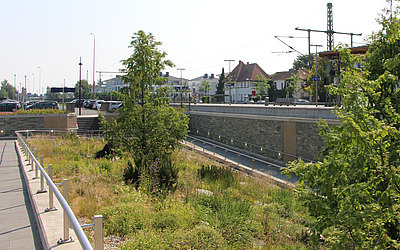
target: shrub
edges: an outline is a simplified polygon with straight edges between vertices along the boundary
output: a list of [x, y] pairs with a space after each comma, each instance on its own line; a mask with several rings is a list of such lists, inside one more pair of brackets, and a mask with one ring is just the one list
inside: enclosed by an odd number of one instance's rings
[[233, 171], [231, 169], [224, 167], [219, 167], [214, 165], [208, 166], [210, 165], [202, 165], [197, 171], [197, 175], [199, 178], [211, 181], [218, 181], [219, 184], [221, 184], [222, 188], [227, 188], [231, 186], [232, 184], [236, 182], [235, 176]]

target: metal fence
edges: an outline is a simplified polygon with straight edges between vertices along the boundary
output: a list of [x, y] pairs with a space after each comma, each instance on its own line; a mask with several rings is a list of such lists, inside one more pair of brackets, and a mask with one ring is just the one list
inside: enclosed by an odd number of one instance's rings
[[265, 174], [271, 176], [280, 180], [287, 183], [296, 183], [300, 178], [293, 173], [291, 178], [282, 172], [287, 168], [283, 165], [279, 165], [259, 158], [255, 156], [237, 151], [227, 147], [225, 147], [209, 141], [191, 136], [187, 136], [186, 142], [188, 142], [192, 144], [194, 148], [198, 147], [201, 151], [206, 151], [206, 150], [214, 155], [218, 154], [226, 160], [228, 159], [235, 162], [237, 165], [242, 164], [252, 169], [250, 170], [256, 170]]
[[[35, 172], [35, 176], [37, 179], [40, 170], [40, 189], [37, 193], [46, 193], [44, 182], [45, 179], [49, 187], [49, 207], [43, 212], [50, 212], [55, 210], [53, 199], [53, 195], [55, 195], [63, 209], [63, 237], [57, 242], [60, 244], [71, 242], [73, 240], [69, 235], [69, 227], [71, 225], [83, 249], [93, 249], [93, 248], [84, 232], [82, 228], [85, 227], [93, 226], [94, 230], [94, 240], [95, 250], [104, 250], [103, 231], [103, 220], [102, 215], [98, 215], [94, 216], [94, 223], [92, 224], [80, 225], [68, 203], [69, 198], [68, 179], [64, 179], [62, 183], [55, 184], [52, 180], [52, 166], [50, 165], [46, 168], [43, 167], [43, 156], [38, 157], [38, 152], [31, 147], [27, 141], [30, 134], [35, 132], [46, 133], [50, 135], [56, 132], [52, 130], [48, 131], [35, 131], [26, 130], [22, 131], [16, 131], [17, 139], [20, 146], [27, 160], [31, 166], [31, 170]], [[63, 194], [58, 190], [57, 186], [63, 186]]]

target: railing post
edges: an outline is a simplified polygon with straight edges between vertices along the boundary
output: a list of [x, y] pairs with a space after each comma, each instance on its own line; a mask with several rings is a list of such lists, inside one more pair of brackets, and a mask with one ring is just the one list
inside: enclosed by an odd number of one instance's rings
[[95, 250], [103, 250], [104, 248], [103, 229], [103, 216], [101, 215], [95, 215], [94, 218], [94, 240]]
[[227, 158], [227, 150], [225, 148], [225, 161]]
[[215, 145], [213, 145], [213, 155], [215, 155]]
[[205, 143], [203, 141], [203, 153], [205, 150]]
[[237, 153], [237, 165], [239, 165], [239, 153]]
[[[69, 218], [64, 208], [63, 215], [63, 242], [67, 242], [72, 240], [69, 235]], [[64, 179], [63, 182], [63, 196], [66, 202], [69, 203], [69, 190], [68, 179]]]
[[252, 158], [252, 170], [254, 170], [254, 158]]
[[28, 149], [30, 147], [29, 143], [27, 143], [27, 147], [26, 151], [27, 155], [27, 161], [28, 161], [27, 165], [30, 165], [31, 157], [31, 156]]
[[[47, 212], [57, 210], [54, 206], [54, 193], [53, 195], [54, 191], [51, 189], [53, 188], [49, 188], [49, 207], [44, 211]], [[48, 167], [48, 174], [51, 180], [53, 179], [53, 169], [51, 164], [49, 164]]]

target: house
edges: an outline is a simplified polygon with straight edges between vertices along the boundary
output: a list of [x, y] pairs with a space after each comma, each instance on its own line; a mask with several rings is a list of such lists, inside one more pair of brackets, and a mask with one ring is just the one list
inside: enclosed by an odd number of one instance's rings
[[[219, 79], [213, 74], [207, 75], [209, 74], [204, 74], [204, 75], [190, 80], [188, 81], [188, 85], [191, 90], [193, 93], [196, 92], [201, 96], [209, 95], [213, 95], [216, 93], [218, 82], [219, 84]], [[208, 81], [210, 85], [210, 89], [206, 94], [205, 91], [201, 89], [202, 87], [202, 82], [204, 81]]]
[[225, 93], [228, 97], [225, 98], [225, 102], [241, 103], [249, 101], [250, 97], [256, 94], [254, 82], [257, 81], [257, 76], [262, 75], [265, 79], [269, 79], [271, 77], [256, 63], [248, 64], [250, 63], [245, 64], [241, 61], [239, 61], [238, 65], [226, 76], [225, 81], [225, 86], [227, 87]]
[[299, 88], [299, 90], [294, 93], [296, 99], [308, 99], [310, 96], [308, 92], [304, 91], [303, 87], [306, 82], [307, 76], [308, 78], [308, 73], [306, 70], [302, 69], [297, 70], [291, 69], [288, 71], [284, 71], [275, 73], [271, 78], [273, 81], [274, 86], [277, 90], [281, 90], [287, 88], [290, 82], [293, 75], [295, 75], [299, 74], [300, 82], [296, 83]]

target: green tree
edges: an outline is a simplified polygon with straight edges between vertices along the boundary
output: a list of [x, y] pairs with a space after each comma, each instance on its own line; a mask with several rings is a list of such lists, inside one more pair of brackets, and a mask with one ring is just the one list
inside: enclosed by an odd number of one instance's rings
[[[299, 191], [311, 213], [317, 220], [311, 227], [317, 238], [320, 233], [324, 234], [327, 244], [333, 249], [400, 249], [400, 152], [399, 148], [400, 138], [400, 91], [399, 87], [400, 77], [400, 23], [397, 11], [395, 16], [382, 16], [379, 21], [383, 28], [370, 37], [370, 48], [364, 61], [352, 55], [348, 49], [342, 49], [340, 55], [342, 67], [339, 86], [331, 86], [331, 92], [342, 96], [343, 107], [335, 110], [341, 124], [329, 127], [326, 123], [321, 123], [321, 134], [324, 139], [324, 148], [321, 154], [321, 161], [314, 163], [295, 162], [290, 165], [289, 170], [301, 175]], [[365, 71], [353, 66], [360, 63], [366, 64]]]
[[[81, 80], [81, 98], [84, 99], [89, 99], [93, 97], [93, 92], [92, 94], [93, 87], [92, 87], [93, 85], [88, 84], [86, 80]], [[75, 98], [79, 98], [79, 81], [77, 81], [77, 82], [75, 85], [75, 92], [74, 96]]]
[[288, 86], [288, 91], [290, 95], [294, 98], [298, 90], [299, 91], [301, 88], [302, 87], [298, 84], [302, 81], [300, 77], [300, 71], [298, 71], [297, 74], [295, 74], [293, 73], [289, 81]]
[[9, 84], [7, 80], [3, 80], [1, 83], [0, 94], [0, 98], [5, 98], [14, 99], [15, 97], [16, 89], [10, 84]]
[[[206, 80], [204, 80], [201, 82], [201, 86], [198, 88], [203, 91], [204, 91], [205, 94], [204, 95], [205, 97], [209, 97], [208, 96], [208, 94], [212, 87], [211, 86], [210, 82]], [[208, 99], [210, 98], [206, 98]]]
[[224, 101], [224, 93], [225, 95], [224, 87], [224, 83], [225, 77], [224, 68], [222, 68], [222, 72], [219, 78], [218, 84], [216, 88], [217, 100], [218, 103], [223, 103]]
[[254, 89], [255, 89], [257, 94], [261, 96], [259, 97], [262, 99], [264, 99], [266, 93], [270, 88], [269, 80], [267, 79], [260, 73], [260, 74], [256, 76], [257, 80], [254, 83]]
[[314, 62], [315, 54], [312, 54], [312, 53], [308, 55], [299, 55], [295, 60], [293, 63], [293, 68], [296, 70], [298, 70], [302, 68], [308, 70], [310, 70], [311, 69]]
[[184, 114], [169, 106], [165, 90], [152, 92], [153, 86], [165, 84], [166, 79], [158, 74], [167, 66], [174, 67], [171, 61], [163, 59], [167, 54], [158, 50], [161, 43], [155, 40], [153, 34], [146, 34], [142, 31], [138, 31], [132, 38], [130, 48], [133, 48], [133, 54], [127, 59], [122, 61], [127, 73], [123, 78], [124, 82], [128, 83], [129, 87], [123, 89], [117, 98], [124, 101], [124, 106], [120, 111], [117, 119], [110, 122], [103, 120], [102, 125], [107, 142], [116, 150], [131, 157], [134, 161], [126, 169], [124, 175], [126, 182], [133, 183], [147, 191], [156, 193], [160, 191], [173, 189], [177, 176], [177, 170], [172, 163], [171, 154], [180, 145], [179, 141], [186, 137], [188, 128], [188, 117]]

